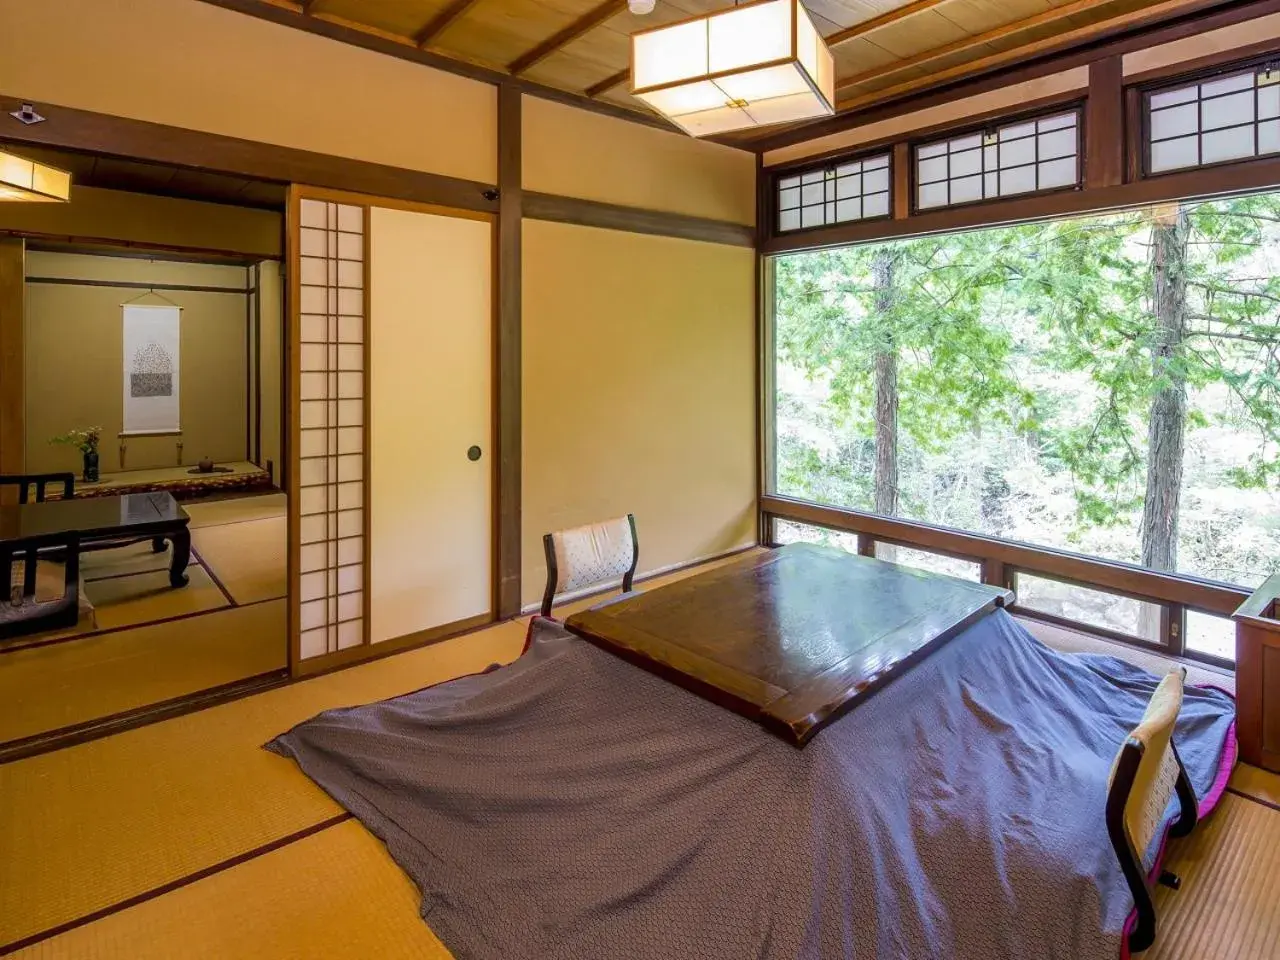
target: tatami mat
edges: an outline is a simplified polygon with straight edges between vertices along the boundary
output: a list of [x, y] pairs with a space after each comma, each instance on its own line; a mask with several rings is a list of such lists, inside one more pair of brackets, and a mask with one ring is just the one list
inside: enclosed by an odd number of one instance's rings
[[186, 570], [189, 580], [186, 586], [176, 588], [170, 585], [168, 570], [117, 577], [85, 583], [85, 592], [94, 605], [98, 630], [153, 623], [170, 618], [215, 610], [230, 605], [230, 601], [202, 566], [192, 563]]
[[1166, 866], [1183, 878], [1181, 891], [1157, 888], [1158, 936], [1153, 948], [1141, 956], [1146, 960], [1274, 960], [1280, 953], [1280, 812], [1252, 800], [1229, 793], [1223, 797], [1221, 807], [1188, 838], [1171, 842]]
[[285, 596], [287, 592], [287, 522], [284, 516], [200, 527], [192, 532], [193, 545], [203, 564], [211, 570], [237, 603], [248, 603]]
[[126, 559], [125, 565], [137, 566], [138, 570], [88, 580], [84, 586], [84, 593], [94, 605], [93, 622], [83, 616], [75, 627], [42, 632], [0, 641], [0, 654], [6, 654], [15, 650], [44, 644], [51, 640], [92, 635], [103, 631], [142, 626], [173, 618], [217, 610], [231, 605], [231, 601], [202, 566], [193, 560], [187, 568], [189, 583], [182, 588], [172, 588], [168, 581], [168, 559], [164, 559], [162, 567], [147, 571], [144, 557], [135, 553]]
[[287, 508], [287, 497], [282, 493], [232, 498], [210, 501], [184, 501], [182, 505], [190, 517], [190, 528], [195, 529], [207, 526], [248, 521], [284, 516]]
[[418, 915], [418, 893], [410, 880], [391, 860], [381, 843], [354, 821], [348, 821], [183, 888], [16, 953], [20, 960], [53, 960], [57, 958], [117, 958], [127, 960], [236, 960], [258, 958], [274, 960], [445, 960], [451, 956]]
[[[288, 761], [259, 749], [270, 737], [326, 708], [381, 699], [514, 658], [523, 646], [524, 626], [510, 623], [93, 742], [0, 766], [0, 797], [4, 797], [0, 829], [0, 946], [124, 900], [320, 822], [342, 811]], [[258, 609], [250, 606], [218, 617]]]
[[0, 743], [86, 722], [286, 667], [287, 663], [285, 602], [277, 601], [159, 624], [77, 638], [43, 646], [27, 648], [0, 655]]
[[1230, 782], [1231, 788], [1266, 803], [1274, 805], [1280, 811], [1280, 775], [1247, 765], [1241, 764], [1236, 770]]
[[165, 551], [156, 552], [152, 549], [151, 540], [142, 543], [111, 549], [86, 552], [81, 555], [80, 563], [82, 576], [89, 581], [124, 575], [165, 570], [169, 568], [171, 555], [167, 541]]

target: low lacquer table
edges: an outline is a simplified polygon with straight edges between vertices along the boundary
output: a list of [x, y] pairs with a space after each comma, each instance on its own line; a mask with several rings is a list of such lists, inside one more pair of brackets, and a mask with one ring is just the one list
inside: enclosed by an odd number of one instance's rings
[[640, 666], [765, 725], [798, 746], [973, 623], [1014, 599], [1011, 591], [808, 544], [793, 544], [759, 554], [648, 592], [624, 595], [567, 618], [568, 630]]
[[190, 556], [189, 515], [167, 491], [142, 494], [48, 501], [39, 503], [0, 506], [0, 542], [21, 541], [38, 547], [40, 538], [77, 534], [83, 547], [90, 548], [120, 541], [152, 540], [156, 552], [163, 550], [166, 539], [174, 545], [168, 578], [173, 587], [185, 586], [189, 580], [186, 571]]

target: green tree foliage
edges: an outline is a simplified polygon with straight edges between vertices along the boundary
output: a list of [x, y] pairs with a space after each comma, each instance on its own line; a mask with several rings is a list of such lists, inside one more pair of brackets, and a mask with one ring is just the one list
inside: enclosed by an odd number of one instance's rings
[[[913, 472], [932, 453], [960, 460], [991, 431], [1003, 430], [1004, 443], [1026, 444], [1047, 476], [1069, 476], [1079, 531], [1135, 522], [1149, 487], [1148, 425], [1154, 401], [1179, 390], [1187, 399], [1183, 423], [1189, 451], [1197, 431], [1226, 425], [1249, 439], [1249, 455], [1214, 480], [1241, 489], [1276, 489], [1280, 475], [1280, 194], [1267, 194], [1186, 205], [1184, 327], [1172, 345], [1158, 312], [1154, 287], [1153, 234], [1177, 209], [1147, 210], [795, 255], [777, 260], [777, 348], [780, 366], [798, 372], [814, 386], [810, 395], [781, 397], [780, 414], [806, 417], [810, 429], [779, 437], [779, 486], [790, 493], [864, 506], [869, 502], [867, 467], [873, 460], [874, 358], [888, 344], [897, 352], [904, 495], [902, 513], [921, 519], [979, 527], [973, 517], [948, 517], [943, 506], [948, 465], [932, 460], [931, 488]], [[981, 479], [982, 512], [998, 511], [1020, 492], [996, 466]], [[895, 292], [890, 309], [877, 311], [872, 266], [887, 248], [893, 252]]]
[[[880, 292], [872, 279], [877, 256], [883, 256], [883, 248], [872, 246], [839, 249], [780, 259], [777, 270], [778, 356], [825, 385], [830, 394], [827, 409], [836, 430], [856, 436], [870, 436], [876, 354], [890, 349], [898, 354], [899, 425], [918, 448], [936, 451], [957, 435], [980, 429], [985, 420], [1021, 421], [1019, 405], [1029, 408], [1033, 396], [1019, 387], [1008, 363], [1014, 344], [1006, 328], [986, 321], [985, 313], [993, 299], [1001, 297], [1010, 278], [1003, 243], [990, 244], [993, 234], [964, 234], [948, 237], [908, 241], [892, 245], [894, 295], [889, 310], [877, 309]], [[794, 464], [793, 479], [817, 465]]]

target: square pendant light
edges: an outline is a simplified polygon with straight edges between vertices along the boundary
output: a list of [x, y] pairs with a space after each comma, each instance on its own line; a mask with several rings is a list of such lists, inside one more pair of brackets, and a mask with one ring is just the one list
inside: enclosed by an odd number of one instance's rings
[[703, 16], [637, 33], [632, 36], [631, 92], [693, 136], [701, 136], [834, 114], [834, 68], [832, 55], [799, 0], [758, 0]]
[[30, 160], [0, 151], [0, 201], [68, 202], [72, 175], [64, 171]]

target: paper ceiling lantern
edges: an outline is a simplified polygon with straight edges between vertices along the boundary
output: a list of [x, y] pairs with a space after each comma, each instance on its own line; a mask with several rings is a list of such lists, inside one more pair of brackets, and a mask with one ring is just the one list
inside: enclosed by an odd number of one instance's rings
[[696, 137], [736, 130], [807, 119], [834, 114], [834, 68], [832, 55], [799, 0], [760, 0], [632, 35], [631, 93]]

